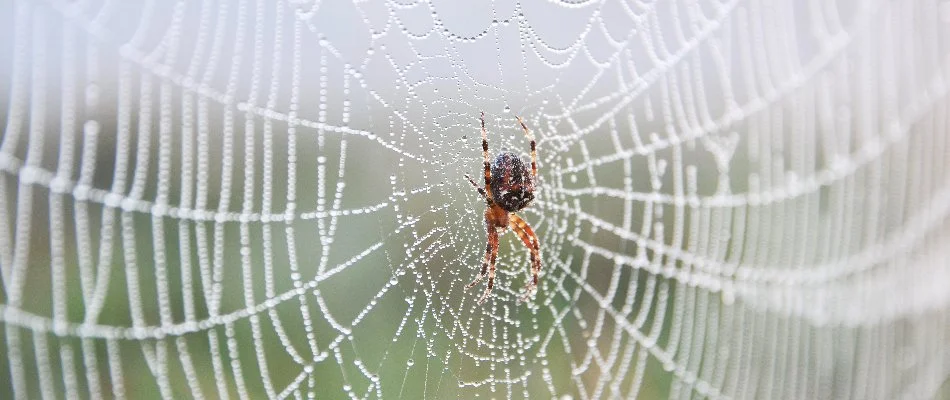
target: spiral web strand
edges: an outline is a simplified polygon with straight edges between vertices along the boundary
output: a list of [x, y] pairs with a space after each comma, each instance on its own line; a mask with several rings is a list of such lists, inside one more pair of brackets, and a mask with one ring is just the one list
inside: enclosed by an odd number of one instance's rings
[[[528, 1], [467, 10], [446, 1], [386, 2], [222, 0], [121, 2], [48, 0], [7, 2], [3, 9], [0, 164], [0, 333], [2, 398], [473, 398], [657, 398], [928, 398], [940, 393], [950, 370], [950, 135], [950, 1]], [[479, 111], [485, 111], [492, 155], [504, 148], [526, 155], [528, 146], [514, 116], [522, 116], [538, 141], [539, 186], [534, 204], [519, 213], [539, 234], [543, 264], [537, 295], [518, 300], [529, 277], [529, 253], [511, 233], [502, 234], [495, 291], [482, 307], [464, 286], [476, 276], [485, 249], [484, 204], [463, 176], [481, 171]]]

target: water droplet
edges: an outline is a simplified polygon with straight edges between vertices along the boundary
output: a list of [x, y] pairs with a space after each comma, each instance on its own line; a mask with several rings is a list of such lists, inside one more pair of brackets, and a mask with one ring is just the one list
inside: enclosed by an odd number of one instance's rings
[[504, 108], [503, 112], [506, 113], [510, 113], [511, 110], [509, 106], [507, 104]]
[[98, 134], [100, 128], [99, 123], [95, 120], [87, 120], [84, 124], [83, 129], [84, 127], [84, 134], [89, 136]]

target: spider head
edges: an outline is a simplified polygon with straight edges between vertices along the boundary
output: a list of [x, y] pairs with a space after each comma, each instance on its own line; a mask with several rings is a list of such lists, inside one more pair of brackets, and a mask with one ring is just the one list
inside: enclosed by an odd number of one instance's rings
[[530, 172], [523, 161], [515, 154], [505, 150], [497, 156], [491, 166], [491, 188], [493, 201], [508, 212], [516, 212], [526, 207], [534, 198], [534, 184]]

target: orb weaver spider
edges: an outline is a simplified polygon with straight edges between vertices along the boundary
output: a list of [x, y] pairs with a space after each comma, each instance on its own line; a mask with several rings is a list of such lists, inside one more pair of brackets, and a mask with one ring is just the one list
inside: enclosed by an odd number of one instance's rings
[[531, 172], [530, 175], [523, 161], [515, 154], [509, 151], [503, 151], [495, 157], [494, 162], [489, 161], [487, 132], [485, 128], [484, 112], [481, 112], [481, 127], [484, 174], [484, 188], [480, 187], [468, 175], [464, 176], [477, 190], [486, 202], [487, 208], [484, 214], [486, 227], [488, 235], [485, 256], [480, 273], [475, 280], [466, 286], [466, 290], [475, 286], [487, 275], [488, 279], [486, 290], [477, 302], [481, 305], [491, 292], [494, 284], [496, 259], [499, 245], [498, 236], [509, 228], [516, 233], [526, 247], [530, 250], [532, 278], [521, 300], [526, 300], [538, 284], [538, 278], [541, 268], [540, 248], [537, 236], [531, 227], [515, 213], [527, 207], [534, 198], [535, 182], [537, 178], [536, 141], [520, 117], [516, 117], [530, 143], [531, 157]]

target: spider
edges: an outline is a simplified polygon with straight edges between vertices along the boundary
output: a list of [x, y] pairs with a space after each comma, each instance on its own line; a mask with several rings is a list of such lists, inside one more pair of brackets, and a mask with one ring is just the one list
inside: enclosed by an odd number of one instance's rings
[[529, 225], [515, 213], [527, 207], [534, 198], [535, 181], [537, 177], [536, 144], [534, 138], [520, 117], [516, 117], [530, 143], [531, 157], [531, 171], [530, 175], [524, 163], [515, 153], [504, 151], [496, 156], [493, 163], [489, 161], [487, 132], [485, 128], [484, 111], [481, 115], [482, 150], [484, 169], [484, 188], [480, 187], [468, 175], [464, 176], [477, 190], [486, 202], [485, 221], [488, 236], [485, 256], [480, 273], [465, 289], [472, 288], [487, 275], [488, 280], [486, 289], [477, 304], [483, 303], [492, 291], [494, 283], [496, 259], [499, 245], [498, 236], [509, 228], [514, 231], [524, 244], [530, 250], [532, 279], [526, 287], [526, 292], [521, 300], [526, 300], [538, 284], [538, 278], [541, 268], [540, 248], [537, 236]]

